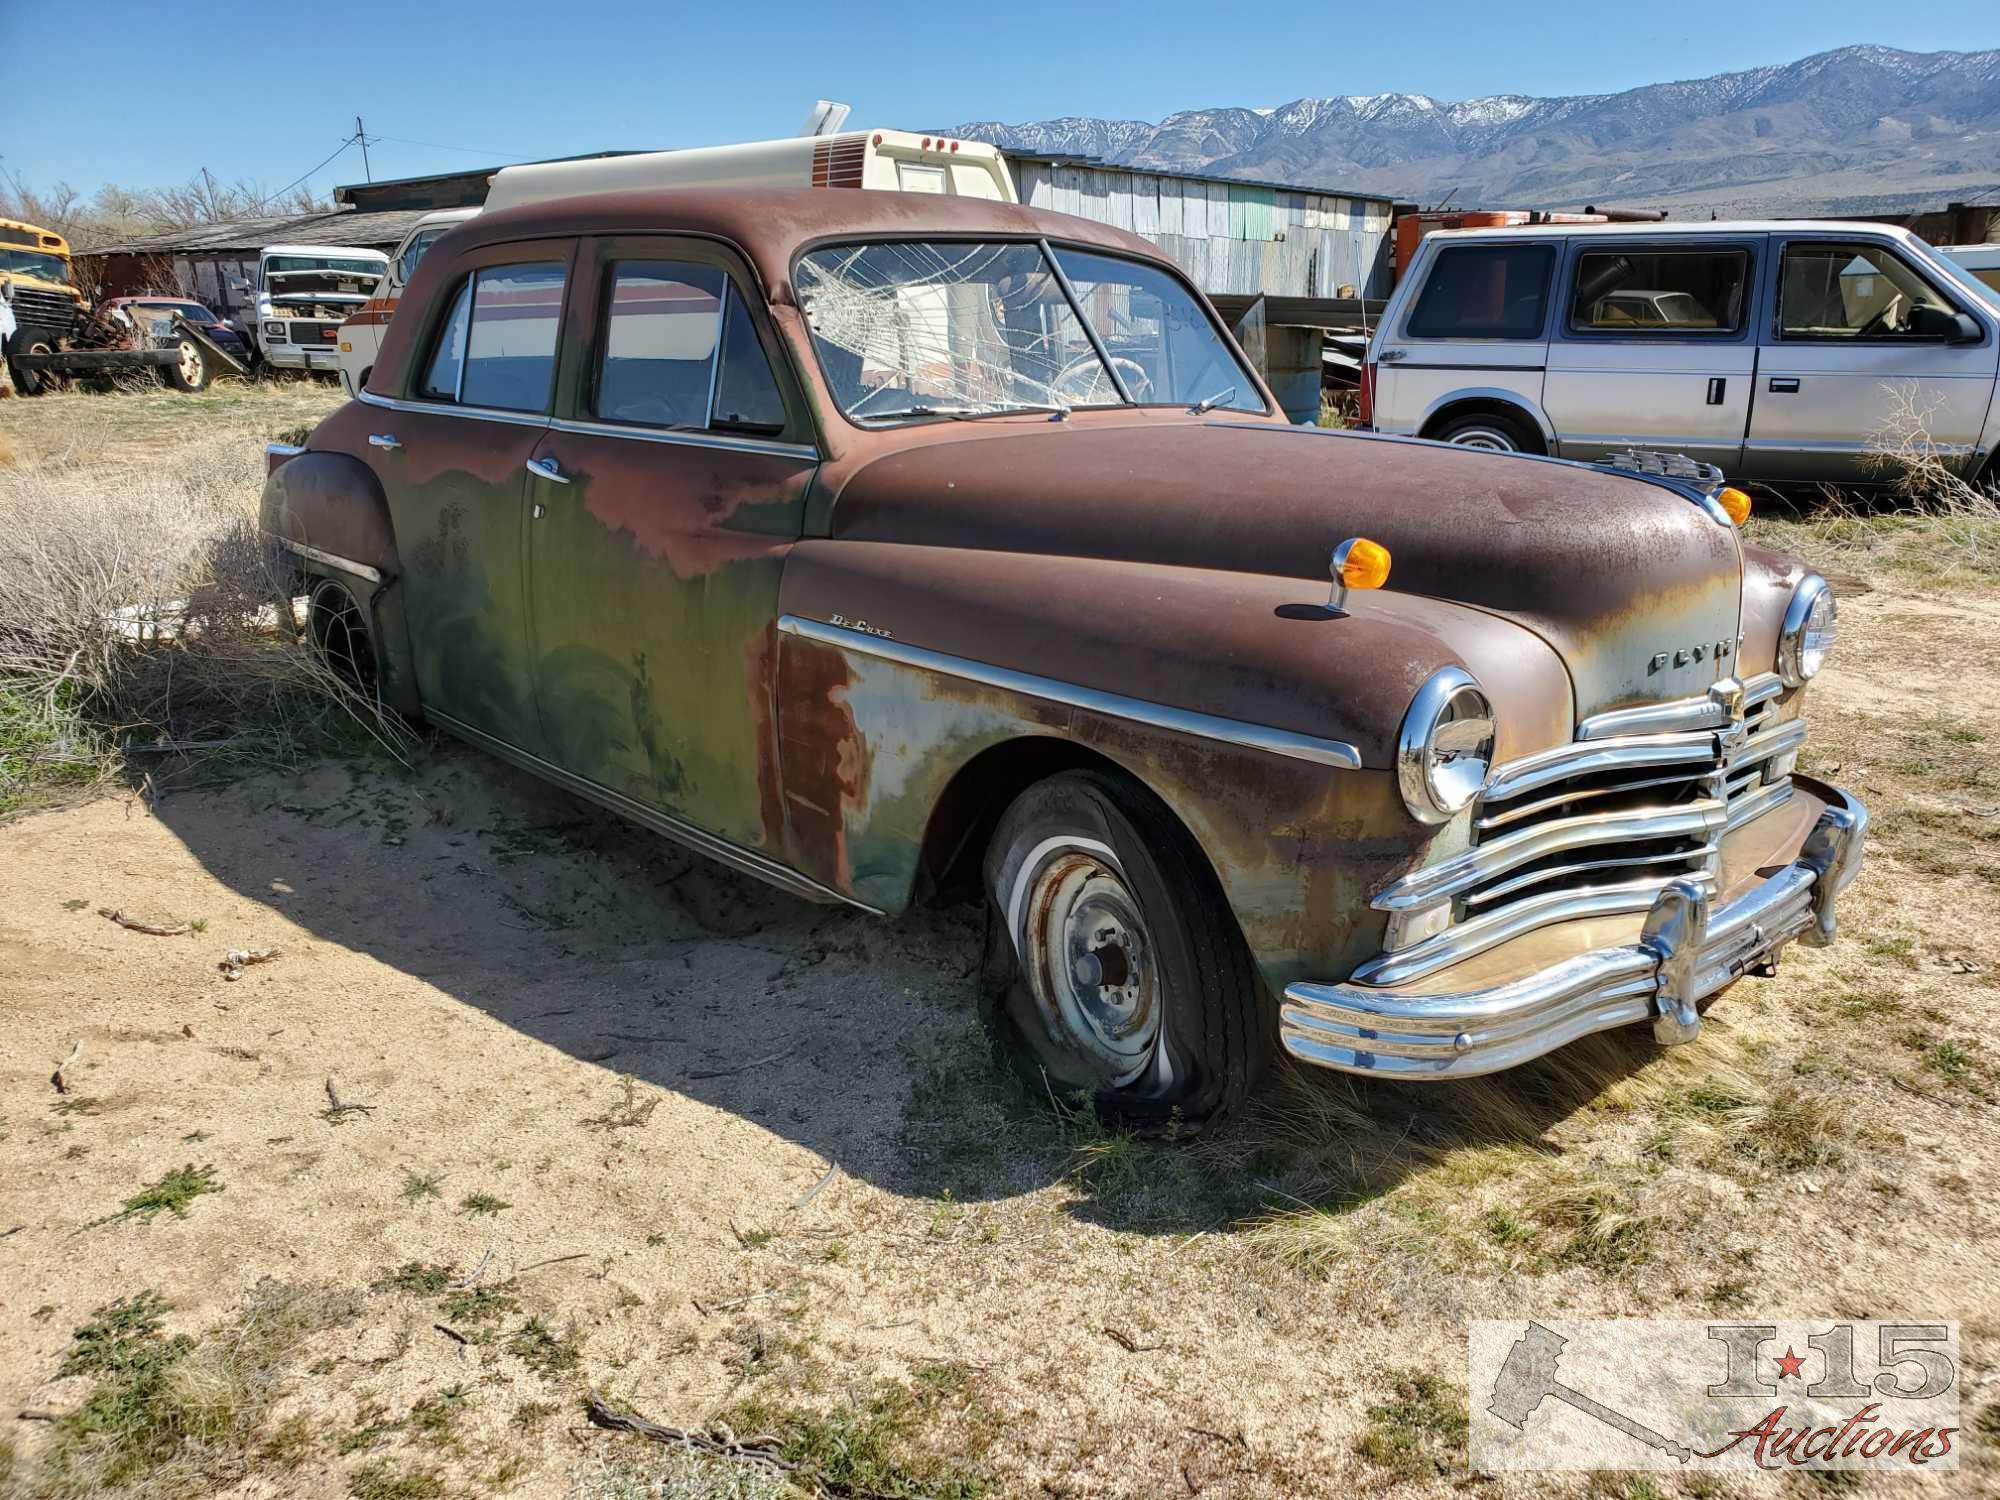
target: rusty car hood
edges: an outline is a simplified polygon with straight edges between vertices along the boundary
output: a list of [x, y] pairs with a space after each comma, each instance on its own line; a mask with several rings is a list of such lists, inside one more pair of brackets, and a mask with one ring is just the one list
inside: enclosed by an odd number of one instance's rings
[[1370, 536], [1394, 555], [1389, 591], [1455, 602], [1514, 620], [1549, 643], [1570, 672], [1578, 718], [1618, 707], [1695, 695], [1733, 670], [1742, 594], [1742, 563], [1736, 532], [1686, 495], [1658, 484], [1575, 465], [1410, 441], [1263, 423], [1094, 414], [1063, 421], [1007, 417], [934, 430], [849, 468], [833, 499], [828, 528], [838, 538], [1216, 568], [1326, 582], [1329, 552], [1348, 536]]

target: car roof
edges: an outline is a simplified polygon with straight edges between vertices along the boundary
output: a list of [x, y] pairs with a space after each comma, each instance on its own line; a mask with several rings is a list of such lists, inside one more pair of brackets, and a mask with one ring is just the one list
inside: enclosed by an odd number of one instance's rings
[[1919, 244], [1926, 243], [1906, 228], [1874, 222], [1829, 220], [1746, 220], [1742, 221], [1660, 222], [1642, 221], [1596, 224], [1572, 224], [1558, 223], [1431, 231], [1424, 239], [1448, 239], [1452, 241], [1606, 237], [1631, 238], [1725, 237], [1767, 233], [1880, 235]]
[[579, 235], [690, 235], [725, 240], [746, 252], [772, 295], [788, 282], [791, 260], [800, 248], [818, 241], [873, 237], [941, 238], [987, 236], [1010, 238], [1047, 237], [1160, 261], [1162, 252], [1135, 234], [1074, 216], [970, 197], [845, 188], [749, 188], [689, 187], [556, 198], [480, 215], [453, 230], [445, 242], [453, 252], [514, 240]]

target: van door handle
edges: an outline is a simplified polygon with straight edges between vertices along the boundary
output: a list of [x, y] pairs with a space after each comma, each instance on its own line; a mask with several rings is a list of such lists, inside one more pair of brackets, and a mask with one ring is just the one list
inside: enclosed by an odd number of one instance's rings
[[1774, 377], [1769, 380], [1768, 389], [1770, 393], [1797, 393], [1800, 389], [1800, 380], [1796, 377]]
[[397, 450], [402, 446], [399, 440], [392, 434], [370, 434], [367, 439], [368, 444], [384, 450]]
[[1707, 384], [1706, 404], [1712, 406], [1718, 406], [1724, 403], [1727, 381], [1725, 377], [1711, 377]]
[[561, 473], [559, 466], [553, 458], [531, 458], [525, 463], [528, 471], [541, 478], [557, 483], [568, 484], [571, 480]]

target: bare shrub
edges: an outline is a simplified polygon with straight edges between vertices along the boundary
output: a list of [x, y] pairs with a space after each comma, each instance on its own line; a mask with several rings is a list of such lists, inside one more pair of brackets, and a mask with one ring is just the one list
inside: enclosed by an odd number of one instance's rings
[[407, 732], [345, 686], [298, 642], [285, 568], [268, 552], [258, 533], [255, 510], [263, 476], [261, 451], [236, 435], [218, 437], [109, 465], [99, 453], [60, 455], [35, 466], [15, 465], [0, 496], [0, 809], [20, 803], [32, 787], [90, 781], [112, 770], [122, 750], [179, 742], [247, 764], [294, 764], [334, 742], [367, 734], [392, 751], [407, 742]]

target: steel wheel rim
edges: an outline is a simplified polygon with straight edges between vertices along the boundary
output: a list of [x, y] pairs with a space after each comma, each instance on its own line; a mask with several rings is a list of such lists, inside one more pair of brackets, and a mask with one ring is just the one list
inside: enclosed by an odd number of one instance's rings
[[374, 657], [365, 619], [352, 594], [342, 585], [329, 579], [318, 582], [310, 598], [309, 630], [316, 653], [334, 674], [353, 687], [366, 691], [374, 681]]
[[1112, 1088], [1128, 1087], [1165, 1062], [1163, 1011], [1157, 953], [1141, 912], [1114, 859], [1072, 846], [1054, 852], [1031, 873], [1021, 935], [1030, 989], [1043, 1021], [1057, 1044], [1087, 1060]]
[[1462, 429], [1450, 439], [1452, 444], [1487, 451], [1518, 452], [1517, 446], [1498, 430], [1484, 427]]
[[191, 341], [183, 340], [179, 347], [179, 369], [183, 379], [192, 384], [198, 379], [201, 367], [200, 354]]

